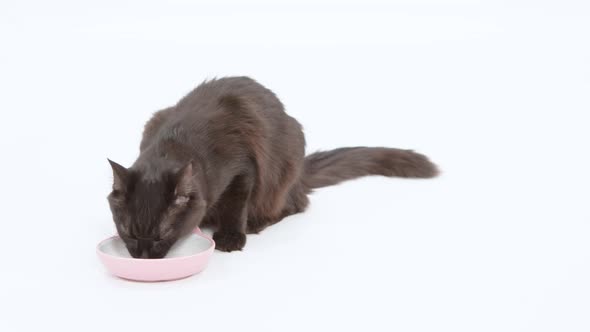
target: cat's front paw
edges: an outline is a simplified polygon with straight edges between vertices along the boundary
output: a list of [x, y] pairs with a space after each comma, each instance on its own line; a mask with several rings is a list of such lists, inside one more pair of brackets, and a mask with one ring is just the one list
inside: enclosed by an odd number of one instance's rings
[[222, 251], [229, 252], [238, 250], [242, 250], [246, 242], [246, 236], [244, 233], [233, 231], [218, 231], [213, 234], [213, 239], [216, 244], [216, 249]]

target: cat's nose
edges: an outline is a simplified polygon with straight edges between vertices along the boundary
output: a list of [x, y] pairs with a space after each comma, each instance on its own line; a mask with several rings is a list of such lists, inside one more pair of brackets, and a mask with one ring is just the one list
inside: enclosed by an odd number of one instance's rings
[[149, 253], [151, 250], [153, 245], [153, 241], [150, 239], [138, 239], [139, 251], [140, 249], [141, 254], [140, 258], [151, 258], [149, 257]]

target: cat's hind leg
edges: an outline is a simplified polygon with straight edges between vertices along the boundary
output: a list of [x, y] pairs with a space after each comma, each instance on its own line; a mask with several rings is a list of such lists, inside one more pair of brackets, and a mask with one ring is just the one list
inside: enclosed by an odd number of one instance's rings
[[270, 215], [257, 215], [249, 216], [247, 224], [247, 234], [256, 234], [263, 230], [269, 226], [277, 223], [287, 216], [303, 212], [307, 207], [309, 203], [309, 200], [307, 196], [307, 192], [302, 184], [297, 183], [290, 191], [286, 198], [284, 205], [280, 211], [280, 213], [274, 216]]

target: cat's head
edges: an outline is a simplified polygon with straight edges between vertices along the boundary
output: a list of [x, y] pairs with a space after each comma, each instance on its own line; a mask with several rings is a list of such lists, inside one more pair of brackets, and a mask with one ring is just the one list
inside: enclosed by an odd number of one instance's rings
[[165, 256], [171, 247], [180, 237], [189, 233], [201, 220], [205, 213], [205, 200], [194, 177], [192, 162], [179, 169], [161, 170], [156, 174], [148, 174], [140, 169], [126, 168], [114, 162], [109, 159], [113, 172], [113, 189], [108, 198], [109, 203], [119, 236], [125, 243], [130, 254], [134, 257], [161, 258]]

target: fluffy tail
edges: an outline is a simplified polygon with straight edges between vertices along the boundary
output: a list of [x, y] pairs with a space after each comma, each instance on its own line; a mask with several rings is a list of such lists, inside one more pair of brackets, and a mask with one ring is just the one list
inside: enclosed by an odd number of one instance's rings
[[305, 158], [305, 168], [304, 183], [308, 189], [318, 188], [333, 185], [347, 180], [369, 175], [379, 175], [391, 177], [420, 178], [432, 178], [438, 174], [437, 166], [428, 160], [426, 156], [416, 153], [411, 150], [377, 147], [349, 147], [326, 151], [322, 151], [311, 154]]

